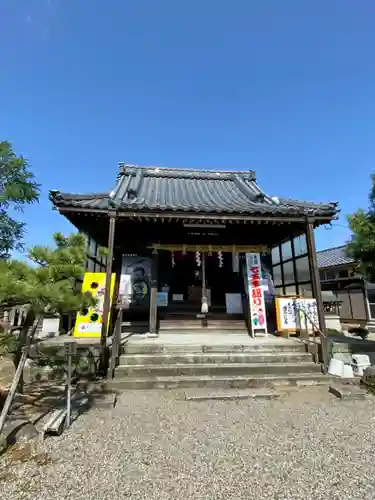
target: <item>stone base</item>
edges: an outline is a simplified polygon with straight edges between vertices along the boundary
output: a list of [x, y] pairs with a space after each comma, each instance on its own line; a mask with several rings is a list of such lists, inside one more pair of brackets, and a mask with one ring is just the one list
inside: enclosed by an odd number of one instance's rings
[[368, 329], [370, 333], [375, 333], [375, 320], [371, 319], [373, 320], [368, 321], [365, 326], [366, 328], [367, 329]]
[[338, 398], [344, 400], [361, 400], [366, 399], [367, 395], [366, 391], [355, 385], [346, 385], [332, 384], [329, 388], [329, 392]]
[[340, 319], [341, 318], [337, 315], [326, 314], [325, 317], [325, 321], [326, 329], [336, 330], [340, 332], [342, 332], [342, 327]]
[[221, 401], [230, 400], [259, 399], [275, 399], [280, 397], [280, 393], [270, 389], [266, 388], [261, 389], [235, 390], [210, 392], [204, 389], [205, 390], [194, 389], [189, 391], [185, 391], [184, 396], [185, 401], [198, 401], [217, 400]]

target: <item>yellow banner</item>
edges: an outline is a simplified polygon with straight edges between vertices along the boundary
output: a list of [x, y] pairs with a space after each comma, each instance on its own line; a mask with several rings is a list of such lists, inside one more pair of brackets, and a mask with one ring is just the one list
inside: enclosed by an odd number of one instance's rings
[[[106, 273], [85, 273], [82, 288], [82, 294], [87, 293], [91, 293], [93, 297], [97, 298], [97, 303], [94, 307], [90, 307], [85, 310], [79, 311], [77, 315], [73, 336], [76, 337], [101, 337], [101, 332], [103, 319], [104, 297], [105, 293]], [[111, 278], [110, 293], [110, 306], [112, 303], [116, 275], [113, 273]], [[110, 314], [109, 312], [108, 321], [108, 325], [110, 320]]]

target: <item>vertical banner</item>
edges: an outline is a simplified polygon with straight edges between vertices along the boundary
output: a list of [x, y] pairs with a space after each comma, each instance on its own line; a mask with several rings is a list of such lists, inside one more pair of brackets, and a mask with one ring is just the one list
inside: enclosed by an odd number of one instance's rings
[[[85, 273], [82, 286], [82, 294], [89, 293], [97, 299], [97, 303], [94, 307], [90, 307], [77, 313], [75, 328], [73, 334], [74, 337], [100, 337], [101, 333], [105, 289], [106, 273]], [[111, 277], [110, 294], [110, 305], [111, 307], [115, 283], [116, 276], [114, 272]], [[108, 325], [110, 320], [110, 312], [108, 318]]]
[[251, 332], [253, 337], [258, 333], [263, 333], [267, 335], [266, 312], [265, 308], [264, 291], [262, 285], [262, 275], [261, 258], [259, 253], [246, 253], [246, 262], [249, 298], [251, 328]]

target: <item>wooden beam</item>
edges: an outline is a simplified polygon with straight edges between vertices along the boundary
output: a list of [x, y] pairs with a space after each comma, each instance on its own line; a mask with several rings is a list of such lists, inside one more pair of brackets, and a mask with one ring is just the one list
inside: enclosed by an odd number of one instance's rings
[[[139, 217], [147, 218], [148, 217], [155, 217], [159, 220], [163, 218], [173, 219], [200, 220], [204, 221], [208, 220], [225, 221], [242, 221], [246, 220], [249, 221], [262, 222], [267, 220], [272, 222], [273, 221], [286, 223], [287, 222], [305, 222], [306, 218], [302, 216], [298, 217], [261, 216], [253, 215], [234, 214], [232, 215], [221, 215], [220, 213], [206, 214], [203, 217], [201, 213], [193, 213], [189, 214], [176, 212], [170, 213], [162, 213], [160, 212], [156, 214], [151, 212], [121, 212], [117, 215], [124, 218]], [[317, 220], [322, 221], [331, 221], [333, 217], [318, 217]]]
[[[182, 251], [197, 252], [195, 251], [206, 252], [210, 251], [212, 252], [216, 252], [220, 251], [225, 252], [232, 252], [233, 244], [229, 245], [201, 244], [167, 244], [153, 243], [151, 247], [147, 247], [159, 251], [157, 250], [176, 251]], [[258, 252], [264, 254], [269, 253], [269, 248], [265, 245], [246, 245], [236, 244], [236, 251], [240, 253], [253, 252]]]
[[[269, 215], [269, 216], [235, 214], [220, 215], [220, 213], [205, 214], [202, 219], [202, 213], [188, 213], [190, 214], [175, 212], [172, 213], [168, 212], [163, 213], [130, 211], [128, 212], [117, 212], [117, 216], [123, 218], [155, 218], [158, 220], [165, 218], [172, 220], [173, 219], [185, 219], [194, 220], [199, 219], [203, 220], [232, 221], [236, 220], [261, 222], [266, 221], [283, 223], [288, 222], [305, 222], [305, 216], [300, 216], [295, 217], [291, 216], [286, 216], [282, 217]], [[56, 206], [55, 208], [63, 215], [67, 215], [69, 213], [93, 214], [99, 214], [106, 215], [109, 211], [101, 209], [91, 209], [75, 207], [60, 207]], [[333, 220], [337, 220], [338, 216], [317, 216], [309, 218], [316, 225], [329, 223]]]
[[106, 371], [106, 339], [108, 332], [108, 322], [110, 306], [110, 295], [112, 272], [115, 232], [116, 214], [112, 212], [109, 216], [108, 250], [106, 268], [106, 277], [104, 298], [103, 311], [100, 345], [100, 361], [101, 369]]

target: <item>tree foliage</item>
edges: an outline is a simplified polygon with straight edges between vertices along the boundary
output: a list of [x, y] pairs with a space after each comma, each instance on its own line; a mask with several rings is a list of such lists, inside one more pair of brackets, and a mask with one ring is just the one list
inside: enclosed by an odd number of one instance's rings
[[4, 352], [12, 352], [15, 366], [17, 366], [21, 356], [23, 346], [26, 344], [30, 328], [35, 327], [36, 321], [40, 321], [46, 313], [63, 313], [74, 312], [97, 303], [91, 294], [82, 294], [77, 286], [77, 279], [82, 277], [84, 273], [86, 242], [84, 235], [76, 234], [65, 237], [59, 233], [54, 234], [55, 249], [44, 246], [35, 246], [27, 253], [32, 264], [17, 260], [0, 260], [0, 306], [28, 305], [28, 312], [24, 323], [18, 335], [8, 331], [0, 332], [0, 349]]
[[357, 211], [352, 215], [348, 217], [348, 222], [353, 234], [352, 238], [347, 247], [347, 254], [359, 262], [362, 274], [370, 281], [375, 281], [375, 173], [372, 176], [372, 185], [369, 196], [369, 205], [366, 211], [361, 209]]
[[20, 305], [29, 304], [31, 309], [37, 314], [43, 314], [47, 312], [63, 313], [77, 310], [93, 303], [92, 296], [82, 295], [76, 287], [76, 280], [84, 275], [85, 251], [86, 242], [84, 236], [76, 233], [66, 237], [59, 233], [54, 234], [55, 249], [44, 246], [36, 246], [29, 250], [28, 255], [33, 264], [17, 260], [8, 260], [0, 261], [0, 304], [7, 305]]
[[37, 201], [39, 197], [40, 187], [36, 182], [33, 174], [29, 169], [27, 160], [21, 156], [17, 156], [14, 152], [10, 143], [6, 141], [0, 141], [0, 259], [9, 258], [10, 252], [14, 249], [22, 250], [22, 240], [25, 228], [23, 223], [15, 219], [11, 214], [16, 211], [22, 211], [24, 206]]

